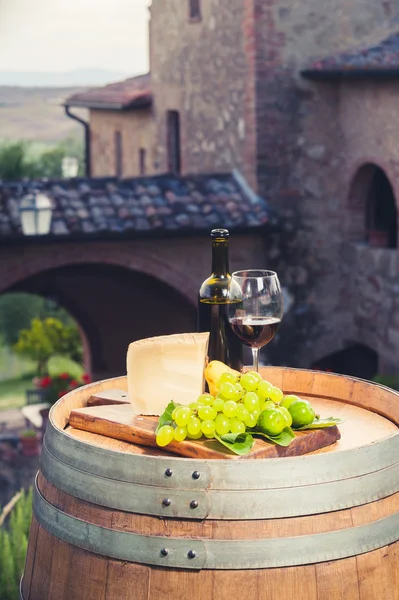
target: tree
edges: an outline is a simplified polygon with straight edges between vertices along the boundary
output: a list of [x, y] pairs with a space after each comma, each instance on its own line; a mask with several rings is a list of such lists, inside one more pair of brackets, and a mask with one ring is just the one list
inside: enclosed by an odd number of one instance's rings
[[0, 179], [10, 181], [26, 178], [62, 178], [62, 159], [67, 156], [78, 158], [79, 164], [79, 175], [83, 175], [83, 166], [84, 162], [83, 155], [83, 141], [76, 138], [67, 138], [56, 145], [50, 146], [40, 154], [33, 155], [32, 148], [28, 142], [22, 141], [9, 141], [0, 145]]
[[21, 141], [15, 142], [8, 142], [0, 146], [0, 179], [5, 180], [16, 180], [24, 178], [29, 178], [37, 176], [34, 166], [27, 158], [27, 144]]
[[50, 317], [42, 320], [37, 318], [32, 320], [30, 329], [25, 329], [21, 331], [17, 342], [14, 346], [14, 352], [20, 355], [29, 357], [37, 363], [37, 371], [39, 375], [44, 375], [48, 359], [54, 354], [60, 354], [68, 357], [76, 361], [82, 362], [83, 354], [80, 336], [76, 326], [70, 325], [65, 325], [58, 319]]
[[0, 296], [0, 335], [7, 346], [13, 346], [18, 340], [21, 329], [29, 329], [31, 325], [32, 319], [37, 318], [43, 319], [49, 317], [54, 317], [58, 319], [65, 325], [75, 326], [74, 322], [68, 313], [62, 308], [58, 306], [52, 308], [45, 298], [33, 294], [16, 292], [14, 293], [8, 293]]

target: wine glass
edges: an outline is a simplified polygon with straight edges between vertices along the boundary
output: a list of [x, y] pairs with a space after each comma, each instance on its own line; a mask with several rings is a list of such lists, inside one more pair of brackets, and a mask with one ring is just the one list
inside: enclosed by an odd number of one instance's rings
[[238, 336], [242, 343], [251, 348], [253, 357], [253, 369], [258, 373], [259, 350], [273, 339], [280, 325], [283, 314], [283, 297], [277, 273], [267, 270], [245, 270], [233, 272], [232, 277], [232, 284], [230, 288], [232, 297], [227, 305], [227, 314], [230, 325], [234, 333]]

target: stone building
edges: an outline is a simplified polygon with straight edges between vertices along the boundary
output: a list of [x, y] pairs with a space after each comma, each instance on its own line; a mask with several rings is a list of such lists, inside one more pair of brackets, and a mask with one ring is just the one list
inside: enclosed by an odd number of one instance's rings
[[[123, 141], [122, 116], [126, 125], [126, 165], [120, 174], [140, 174], [140, 148], [145, 149], [147, 172], [208, 173], [239, 168], [255, 191], [278, 207], [284, 219], [284, 233], [270, 237], [268, 264], [278, 270], [284, 283], [295, 290], [295, 303], [286, 330], [291, 338], [293, 329], [304, 341], [300, 351], [292, 351], [289, 341], [276, 346], [276, 361], [302, 365], [327, 364], [322, 358], [331, 353], [344, 352], [346, 364], [349, 349], [359, 356], [372, 355], [373, 370], [397, 371], [396, 357], [399, 346], [399, 305], [396, 202], [399, 170], [398, 141], [399, 5], [398, 0], [336, 0], [333, 9], [327, 0], [304, 0], [298, 4], [283, 0], [152, 0], [150, 30], [150, 101], [145, 109], [99, 112], [99, 106], [88, 103], [89, 93], [70, 99], [70, 104], [91, 106], [93, 174], [116, 174], [114, 156], [118, 154], [117, 119]], [[97, 158], [101, 144], [112, 153], [107, 160]], [[346, 368], [335, 354], [331, 365]], [[106, 88], [97, 91], [100, 99]], [[135, 142], [130, 131], [136, 128]], [[145, 130], [145, 145], [140, 136]]]

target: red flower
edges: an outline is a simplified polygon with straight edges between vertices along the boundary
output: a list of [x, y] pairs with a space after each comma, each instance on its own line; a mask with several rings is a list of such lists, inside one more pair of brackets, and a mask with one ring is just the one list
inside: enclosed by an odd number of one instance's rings
[[70, 387], [72, 388], [80, 386], [79, 385], [79, 384], [76, 380], [72, 380], [70, 383]]
[[59, 390], [58, 395], [59, 400], [65, 393], [65, 391], [63, 390], [61, 391], [60, 392]]
[[45, 388], [52, 384], [52, 379], [50, 376], [46, 376], [42, 378], [40, 382], [40, 386], [41, 388]]
[[91, 382], [91, 378], [89, 374], [88, 373], [84, 373], [82, 377], [82, 381], [87, 384]]
[[59, 375], [59, 379], [66, 380], [68, 380], [70, 377], [68, 373], [62, 373]]

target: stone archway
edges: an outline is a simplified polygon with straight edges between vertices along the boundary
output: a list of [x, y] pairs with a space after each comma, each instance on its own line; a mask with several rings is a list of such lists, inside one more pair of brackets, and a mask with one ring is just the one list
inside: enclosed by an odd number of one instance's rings
[[352, 376], [370, 380], [378, 373], [378, 354], [372, 349], [362, 344], [352, 344], [346, 348], [322, 357], [313, 363], [311, 368], [318, 370], [330, 371], [344, 375]]
[[132, 341], [146, 337], [195, 330], [196, 315], [194, 306], [183, 296], [170, 286], [144, 273], [113, 265], [92, 262], [92, 263], [75, 264], [44, 270], [20, 281], [11, 287], [9, 291], [23, 291], [52, 297], [74, 317], [84, 333], [83, 337], [87, 344], [86, 350], [91, 358], [92, 371], [95, 379], [120, 375], [126, 372], [126, 353], [128, 345]]

